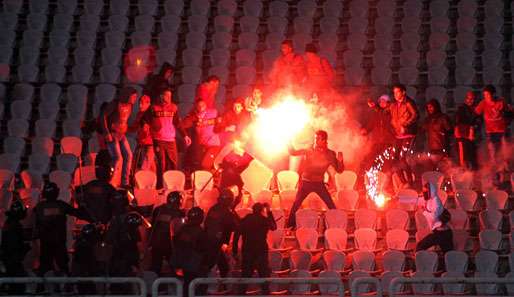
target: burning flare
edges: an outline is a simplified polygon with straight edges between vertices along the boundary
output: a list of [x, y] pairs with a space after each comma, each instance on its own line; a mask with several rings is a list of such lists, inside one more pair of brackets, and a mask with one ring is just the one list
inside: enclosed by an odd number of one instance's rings
[[312, 109], [305, 101], [295, 98], [294, 96], [288, 95], [270, 108], [261, 108], [256, 111], [256, 119], [252, 126], [252, 132], [258, 150], [268, 157], [272, 157], [285, 152], [289, 143], [305, 129], [312, 122]]

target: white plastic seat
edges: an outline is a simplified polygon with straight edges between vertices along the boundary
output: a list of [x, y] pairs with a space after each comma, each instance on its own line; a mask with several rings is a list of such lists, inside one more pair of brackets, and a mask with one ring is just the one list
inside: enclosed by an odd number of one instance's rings
[[308, 17], [312, 19], [313, 18], [316, 11], [317, 5], [315, 1], [311, 0], [300, 0], [297, 4], [297, 8], [298, 14], [299, 16]]
[[475, 211], [475, 207], [477, 198], [477, 194], [475, 191], [469, 190], [460, 190], [456, 191], [455, 196], [457, 203], [458, 207], [465, 211], [472, 212], [470, 211]]
[[303, 33], [295, 33], [292, 37], [293, 47], [297, 53], [302, 54], [304, 53], [305, 49], [305, 47], [307, 44], [312, 42], [312, 36], [311, 34]]
[[130, 1], [128, 0], [110, 0], [110, 10], [111, 14], [115, 15], [126, 15], [129, 9]]
[[375, 228], [376, 225], [377, 215], [376, 211], [371, 209], [367, 209], [361, 208], [362, 209], [357, 209], [355, 213], [355, 227], [356, 229], [363, 228]]
[[11, 136], [9, 136], [4, 139], [3, 145], [3, 149], [4, 153], [7, 153], [20, 156], [24, 154], [25, 148], [25, 141], [23, 138]]
[[324, 233], [325, 237], [325, 247], [330, 250], [342, 252], [347, 250], [347, 237], [348, 237], [347, 233], [344, 229], [340, 228], [327, 228]]
[[354, 187], [357, 179], [357, 177], [356, 173], [350, 170], [346, 170], [341, 173], [336, 173], [335, 177], [335, 181], [337, 190], [353, 190]]
[[34, 96], [34, 88], [31, 84], [25, 83], [19, 83], [15, 85], [11, 95], [11, 99], [14, 100], [25, 100], [32, 101], [32, 100]]
[[172, 65], [174, 65], [176, 60], [176, 52], [166, 48], [161, 48], [156, 51], [156, 63], [157, 67], [161, 67], [166, 62]]
[[25, 82], [29, 82], [33, 83], [38, 81], [39, 72], [39, 68], [37, 66], [28, 64], [23, 64], [18, 67], [18, 77], [19, 81]]
[[82, 153], [82, 141], [80, 138], [76, 137], [72, 137], [68, 136], [70, 137], [65, 137], [61, 138], [60, 145], [61, 143], [61, 153], [66, 154], [71, 154], [77, 157], [78, 158], [80, 158]]
[[22, 5], [23, 7], [23, 2], [21, 2], [18, 0], [4, 0], [3, 3], [3, 11], [6, 12], [16, 14], [18, 14], [21, 9]]
[[9, 170], [12, 172], [17, 172], [19, 167], [20, 160], [19, 156], [12, 154], [6, 153], [2, 153], [4, 154], [0, 154], [0, 169], [4, 169]]
[[230, 16], [224, 15], [219, 15], [214, 18], [214, 23], [215, 31], [218, 32], [232, 32], [232, 31], [234, 24], [234, 18]]
[[182, 61], [185, 67], [186, 66], [193, 66], [200, 67], [202, 63], [202, 57], [203, 53], [202, 50], [195, 48], [188, 48], [183, 51], [182, 56]]
[[[385, 17], [380, 17], [375, 20], [375, 25], [376, 35], [382, 37], [391, 37], [393, 32], [394, 24], [394, 20], [392, 17], [384, 16]], [[411, 26], [413, 27], [416, 25], [410, 24], [404, 26], [405, 28], [405, 26], [410, 28]], [[409, 29], [405, 30], [404, 29], [404, 33], [409, 32]], [[407, 23], [403, 22], [402, 25], [406, 24]]]
[[339, 17], [340, 17], [341, 9], [342, 11], [343, 6], [341, 2], [336, 0], [327, 0], [323, 5], [323, 12], [324, 16]]
[[494, 209], [487, 209], [480, 212], [479, 217], [481, 229], [487, 229], [500, 230], [503, 217], [502, 213], [498, 210]]
[[241, 175], [245, 188], [250, 194], [253, 198], [257, 198], [260, 193], [264, 190], [268, 190], [270, 182], [273, 176], [273, 171], [269, 168], [263, 164], [254, 160], [250, 162], [249, 166], [245, 169]]
[[164, 171], [163, 177], [165, 188], [171, 191], [182, 191], [184, 190], [185, 182], [185, 176], [183, 172], [178, 170], [170, 170], [165, 172]]
[[106, 46], [109, 47], [117, 48], [121, 48], [124, 46], [125, 42], [125, 34], [124, 32], [116, 31], [109, 31], [104, 34], [104, 38]]
[[11, 118], [16, 119], [20, 119], [29, 120], [32, 106], [31, 102], [28, 100], [15, 100], [11, 105]]
[[56, 156], [57, 169], [67, 172], [70, 174], [73, 174], [78, 164], [78, 158], [73, 154], [60, 154]]
[[216, 48], [223, 48], [227, 49], [231, 47], [230, 46], [232, 41], [232, 34], [225, 32], [218, 32], [213, 35], [213, 47]]
[[324, 18], [320, 19], [320, 29], [322, 33], [337, 33], [339, 28], [339, 19], [335, 17], [322, 17]]
[[54, 149], [54, 144], [53, 140], [49, 137], [44, 137], [36, 136], [32, 141], [32, 153], [43, 153], [50, 157], [53, 155]]
[[91, 66], [85, 65], [74, 65], [72, 69], [72, 82], [75, 83], [84, 83], [82, 84], [90, 83], [93, 72], [93, 70]]
[[95, 54], [94, 51], [94, 47], [97, 34], [85, 31], [80, 31], [78, 35], [79, 46], [75, 49], [74, 54], [74, 60], [77, 65], [81, 63], [86, 64], [91, 64]]
[[143, 1], [138, 1], [138, 10], [140, 15], [145, 15], [143, 14], [150, 15], [156, 15], [157, 12], [158, 2], [157, 0], [145, 0]]
[[84, 14], [86, 15], [81, 15], [79, 20], [80, 26], [80, 31], [78, 32], [88, 32], [87, 34], [95, 35], [96, 38], [96, 33], [99, 27], [100, 23], [100, 17], [97, 15]]
[[177, 91], [180, 102], [187, 102], [187, 100], [191, 100], [191, 98], [194, 98], [196, 93], [196, 85], [190, 84], [183, 84], [179, 86], [178, 91]]
[[215, 49], [211, 51], [209, 56], [210, 60], [212, 66], [221, 66], [226, 67], [229, 65], [230, 59], [230, 51], [223, 49]]
[[[257, 33], [260, 21], [258, 17], [245, 15], [239, 19], [240, 29], [241, 27], [241, 32], [246, 32]], [[261, 3], [259, 2], [248, 1], [244, 3]]]
[[81, 134], [80, 121], [75, 119], [66, 119], [63, 123], [63, 136], [72, 136], [81, 137]]
[[42, 153], [32, 153], [29, 157], [29, 171], [37, 172], [43, 174], [47, 174], [49, 169], [50, 159], [46, 154]]
[[368, 251], [372, 252], [376, 250], [377, 238], [377, 234], [375, 230], [370, 228], [357, 228], [354, 232], [354, 240], [356, 248], [362, 251]]
[[114, 65], [104, 65], [99, 68], [100, 79], [99, 82], [104, 83], [116, 84], [119, 82], [120, 78], [120, 69], [118, 66]]
[[286, 17], [288, 13], [288, 10], [289, 8], [287, 3], [282, 1], [281, 1], [276, 0], [269, 3], [269, 12], [270, 16], [273, 16]]
[[263, 9], [263, 4], [259, 1], [245, 1], [243, 4], [243, 11], [245, 16], [260, 17], [262, 9]]
[[236, 82], [239, 84], [253, 84], [256, 76], [256, 72], [254, 67], [246, 66], [241, 66], [236, 69]]
[[76, 11], [77, 4], [77, 0], [58, 0], [57, 3], [57, 11], [60, 13], [70, 15], [74, 15]]
[[27, 25], [28, 29], [39, 31], [44, 31], [46, 27], [47, 19], [47, 18], [46, 14], [38, 13], [31, 13], [27, 15]]
[[198, 15], [207, 16], [208, 12], [209, 12], [210, 4], [208, 0], [192, 0], [190, 5], [192, 15]]
[[67, 47], [69, 39], [69, 31], [61, 29], [53, 29], [49, 34], [49, 46], [52, 47]]
[[166, 0], [164, 3], [164, 8], [166, 15], [172, 15], [181, 16], [183, 11], [184, 5], [183, 1], [181, 0]]
[[135, 28], [137, 31], [146, 32], [152, 32], [154, 28], [154, 19], [152, 15], [148, 15], [144, 14], [146, 15], [139, 15], [135, 17]]
[[130, 36], [131, 43], [133, 47], [141, 46], [145, 46], [151, 43], [152, 36], [151, 33], [144, 31], [134, 31]]
[[19, 137], [23, 138], [28, 137], [28, 133], [29, 125], [28, 121], [24, 119], [12, 119], [8, 121], [8, 126], [7, 128], [9, 136]]
[[11, 171], [6, 169], [0, 169], [0, 189], [4, 190], [8, 190], [12, 191], [14, 188], [14, 172]]
[[248, 32], [244, 32], [239, 35], [238, 40], [239, 47], [240, 49], [244, 49], [255, 50], [259, 41], [259, 37], [256, 33]]
[[102, 11], [104, 3], [103, 4], [103, 0], [86, 0], [84, 4], [85, 4], [84, 7], [87, 14], [94, 15], [100, 15]]
[[127, 17], [123, 15], [111, 15], [108, 20], [108, 26], [110, 31], [115, 31], [126, 32], [126, 31], [128, 27], [129, 21]]
[[101, 53], [102, 61], [102, 65], [114, 65], [116, 66], [120, 65], [122, 56], [122, 51], [118, 48], [107, 47], [102, 49]]
[[269, 16], [267, 23], [268, 33], [277, 33], [281, 34], [282, 38], [287, 28], [288, 21], [286, 18], [277, 16], [271, 16], [270, 18]]
[[68, 55], [68, 49], [64, 47], [52, 47], [48, 49], [48, 65], [65, 65], [67, 61]]
[[346, 212], [344, 210], [340, 209], [330, 209], [325, 212], [325, 224], [327, 229], [332, 228], [340, 228], [346, 230], [348, 217]]
[[55, 121], [54, 119], [40, 119], [36, 121], [35, 128], [35, 133], [37, 137], [47, 137], [51, 138], [54, 137], [55, 133], [56, 126]]
[[297, 228], [306, 228], [315, 229], [318, 227], [318, 223], [319, 217], [317, 212], [313, 210], [309, 209], [301, 209], [296, 212], [295, 217], [296, 215], [296, 220]]
[[186, 44], [187, 48], [194, 48], [202, 50], [205, 44], [205, 34], [196, 32], [189, 32], [186, 36]]
[[47, 13], [49, 2], [48, 0], [30, 0], [29, 3], [29, 9], [31, 13], [40, 13], [42, 14]]
[[156, 173], [150, 170], [140, 170], [136, 172], [135, 176], [136, 184], [137, 188], [142, 189], [155, 189], [157, 181], [157, 178]]
[[196, 84], [200, 83], [201, 79], [202, 71], [200, 67], [194, 66], [186, 66], [182, 68], [182, 81], [187, 84]]
[[305, 228], [301, 227], [297, 229], [295, 234], [299, 245], [300, 250], [310, 251], [314, 251], [317, 250], [318, 234], [318, 232], [313, 228]]
[[173, 57], [175, 57], [175, 51], [178, 41], [177, 33], [173, 32], [168, 32], [164, 31], [159, 34], [158, 38], [158, 42], [159, 48], [157, 51], [158, 53], [164, 51], [164, 52], [168, 52], [173, 54]]
[[409, 239], [409, 235], [407, 231], [404, 229], [393, 229], [386, 232], [386, 244], [388, 249], [403, 251], [407, 250], [407, 243]]
[[224, 84], [228, 83], [229, 73], [229, 71], [227, 67], [225, 66], [214, 66], [216, 67], [211, 67], [209, 70], [209, 75], [215, 75], [219, 78], [220, 82], [220, 84], [224, 85]]
[[24, 47], [19, 48], [19, 58], [20, 64], [24, 64], [37, 65], [39, 62], [39, 49], [27, 46], [22, 46]]
[[338, 208], [348, 211], [355, 211], [359, 197], [359, 193], [357, 191], [353, 190], [341, 190], [337, 192], [337, 197], [336, 204]]
[[305, 33], [310, 34], [312, 33], [313, 23], [312, 19], [307, 17], [298, 17], [294, 19], [293, 24], [294, 29], [295, 33]]
[[15, 38], [16, 38], [15, 33], [13, 30], [4, 29], [0, 29], [0, 45], [3, 46], [9, 47], [13, 47]]

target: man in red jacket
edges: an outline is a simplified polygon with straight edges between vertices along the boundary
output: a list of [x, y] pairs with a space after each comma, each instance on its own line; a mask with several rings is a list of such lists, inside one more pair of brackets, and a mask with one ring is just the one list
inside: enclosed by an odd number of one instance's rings
[[500, 155], [502, 147], [506, 140], [506, 135], [508, 124], [508, 119], [506, 115], [507, 112], [512, 112], [512, 106], [508, 105], [503, 98], [495, 98], [496, 91], [495, 87], [491, 85], [486, 85], [483, 90], [483, 96], [484, 98], [475, 109], [475, 113], [479, 115], [483, 115], [487, 137], [487, 143], [490, 160], [496, 162], [502, 161]]
[[161, 94], [159, 102], [151, 106], [146, 113], [143, 120], [150, 126], [150, 132], [153, 139], [154, 149], [157, 160], [157, 187], [162, 189], [163, 183], [162, 175], [165, 171], [176, 169], [178, 160], [176, 141], [176, 137], [177, 129], [183, 136], [187, 146], [191, 145], [191, 140], [181, 125], [179, 117], [177, 113], [178, 109], [177, 105], [172, 102], [172, 89], [165, 89]]

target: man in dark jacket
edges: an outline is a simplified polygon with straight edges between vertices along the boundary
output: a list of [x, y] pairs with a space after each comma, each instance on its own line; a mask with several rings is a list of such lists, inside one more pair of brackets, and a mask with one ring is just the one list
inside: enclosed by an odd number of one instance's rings
[[329, 209], [335, 209], [336, 207], [328, 191], [324, 182], [324, 175], [331, 166], [336, 172], [340, 173], [344, 171], [343, 152], [336, 153], [328, 148], [328, 135], [326, 131], [318, 130], [315, 134], [315, 142], [313, 147], [309, 149], [296, 150], [292, 147], [289, 148], [289, 154], [295, 156], [302, 156], [299, 170], [300, 172], [300, 178], [298, 190], [292, 207], [289, 215], [288, 226], [294, 228], [296, 227], [296, 212], [300, 207], [302, 203], [309, 194], [313, 192], [319, 195]]
[[425, 120], [424, 127], [427, 137], [427, 147], [430, 154], [430, 159], [435, 167], [437, 166], [438, 162], [449, 155], [449, 135], [452, 128], [450, 120], [448, 116], [442, 112], [440, 104], [436, 99], [431, 99], [426, 106], [428, 116]]
[[54, 260], [60, 272], [68, 275], [68, 252], [66, 247], [67, 227], [67, 216], [70, 215], [85, 220], [90, 221], [89, 216], [83, 210], [74, 208], [64, 201], [58, 200], [59, 192], [58, 186], [54, 183], [46, 183], [43, 188], [42, 195], [43, 200], [36, 205], [34, 209], [36, 238], [40, 238], [40, 262], [39, 275], [42, 276], [47, 272], [54, 269]]
[[132, 163], [132, 153], [126, 134], [128, 130], [128, 121], [131, 114], [133, 106], [137, 99], [137, 91], [131, 87], [127, 87], [121, 90], [121, 93], [118, 99], [111, 101], [102, 114], [102, 122], [106, 145], [113, 160], [115, 170], [121, 178], [121, 186], [125, 187], [129, 187], [130, 170]]
[[480, 129], [480, 119], [478, 115], [476, 115], [474, 111], [475, 107], [475, 95], [473, 91], [467, 91], [463, 104], [459, 106], [455, 116], [455, 129], [454, 134], [455, 136], [459, 162], [460, 166], [474, 170], [478, 170], [477, 155], [477, 141]]
[[204, 224], [210, 244], [209, 257], [209, 270], [217, 264], [221, 277], [227, 277], [229, 270], [229, 265], [226, 257], [225, 256], [225, 251], [227, 250], [231, 235], [237, 228], [238, 222], [238, 216], [233, 212], [232, 208], [234, 200], [234, 194], [228, 189], [223, 189], [221, 192], [217, 203], [209, 209]]
[[[202, 209], [198, 207], [192, 207], [187, 214], [186, 224], [180, 228], [173, 238], [174, 249], [173, 252], [173, 265], [183, 270], [184, 274], [184, 296], [188, 296], [188, 291], [189, 285], [193, 279], [200, 277], [207, 277], [209, 269], [208, 252], [212, 248], [207, 237], [207, 234], [201, 226], [204, 219], [204, 213]], [[197, 291], [198, 295], [205, 295], [206, 291], [206, 286], [202, 286]]]
[[[26, 216], [27, 211], [21, 200], [15, 200], [12, 203], [8, 211], [5, 213], [7, 217], [2, 229], [2, 237], [0, 253], [1, 257], [0, 257], [5, 267], [6, 277], [22, 277], [26, 275], [23, 265], [23, 261], [27, 252], [30, 250], [30, 245], [23, 239], [23, 227], [20, 221], [24, 219]], [[26, 285], [20, 284], [10, 284], [7, 293], [12, 294], [19, 295], [23, 293]]]
[[231, 142], [240, 137], [242, 133], [250, 121], [251, 117], [250, 113], [244, 109], [244, 102], [243, 98], [236, 98], [232, 103], [229, 110], [224, 113], [221, 117], [219, 117], [214, 128], [214, 132], [220, 135], [221, 146], [224, 146]]
[[[171, 256], [172, 252], [171, 235], [174, 231], [172, 227], [176, 222], [176, 220], [184, 218], [185, 214], [184, 210], [181, 209], [182, 201], [181, 193], [177, 191], [173, 191], [168, 194], [166, 203], [154, 209], [152, 217], [152, 230], [150, 240], [150, 245], [152, 249], [152, 261], [151, 270], [160, 275], [163, 257], [171, 265]], [[171, 273], [174, 274], [174, 269], [172, 266]]]
[[[232, 250], [234, 255], [237, 255], [238, 247], [239, 233], [242, 237], [243, 242], [242, 247], [242, 278], [251, 278], [256, 269], [260, 278], [270, 277], [270, 272], [268, 260], [268, 252], [267, 237], [268, 231], [276, 230], [277, 226], [272, 213], [268, 204], [255, 203], [252, 208], [254, 212], [242, 219], [239, 229], [234, 238]], [[263, 295], [269, 294], [268, 286], [263, 286]], [[240, 294], [244, 294], [246, 290], [246, 286], [240, 286]]]
[[168, 62], [164, 62], [158, 74], [148, 76], [146, 83], [143, 90], [143, 93], [149, 96], [154, 103], [158, 99], [162, 90], [171, 88], [172, 84], [171, 80], [174, 72], [173, 66], [171, 66]]

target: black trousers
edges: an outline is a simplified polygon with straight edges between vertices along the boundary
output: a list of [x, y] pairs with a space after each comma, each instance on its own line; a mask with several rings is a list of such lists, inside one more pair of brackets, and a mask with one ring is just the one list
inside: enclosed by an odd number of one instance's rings
[[413, 183], [412, 172], [407, 162], [407, 157], [414, 145], [414, 137], [408, 137], [410, 138], [395, 139], [395, 158], [398, 163], [399, 172], [398, 172], [400, 179], [403, 183]]
[[[24, 271], [23, 263], [20, 261], [5, 258], [2, 260], [4, 263], [7, 277], [22, 277], [26, 276], [25, 269]], [[10, 294], [14, 294], [21, 295], [25, 290], [25, 284], [9, 284], [8, 287], [8, 293]]]
[[434, 230], [419, 242], [416, 247], [416, 251], [425, 250], [433, 246], [439, 246], [442, 251], [445, 252], [453, 250], [453, 234], [451, 229], [441, 230], [443, 231]]
[[456, 156], [459, 161], [460, 165], [466, 168], [474, 170], [478, 169], [477, 156], [477, 151], [476, 144], [472, 141], [468, 139], [462, 138], [458, 138], [456, 143], [458, 155]]
[[175, 273], [174, 269], [171, 265], [171, 257], [172, 251], [171, 244], [166, 244], [160, 243], [158, 244], [152, 245], [152, 250], [151, 259], [152, 257], [151, 269], [149, 270], [153, 271], [159, 275], [161, 272], [162, 264], [163, 260], [165, 260], [169, 263], [171, 270], [173, 276]]
[[177, 162], [178, 158], [177, 151], [176, 142], [172, 141], [173, 142], [154, 140], [154, 149], [156, 158], [157, 176], [157, 188], [159, 189], [163, 187], [163, 173], [168, 170], [173, 170], [177, 168]]
[[[250, 278], [253, 276], [253, 272], [257, 269], [258, 276], [261, 278], [265, 278], [270, 277], [271, 271], [269, 267], [268, 258], [268, 251], [260, 252], [249, 252], [245, 253], [243, 250], [242, 257], [242, 273], [241, 277], [246, 278]], [[261, 287], [263, 292], [261, 293], [264, 295], [269, 295], [269, 286], [264, 283]], [[243, 284], [239, 286], [239, 294], [244, 295], [248, 286]]]
[[288, 227], [296, 227], [296, 219], [295, 215], [297, 211], [300, 207], [302, 203], [309, 194], [313, 192], [317, 194], [322, 199], [329, 209], [335, 209], [336, 207], [324, 183], [325, 182], [313, 182], [303, 180], [299, 183], [299, 187], [292, 207], [290, 213], [288, 220]]
[[40, 267], [39, 272], [42, 277], [47, 272], [54, 269], [54, 261], [61, 273], [68, 275], [69, 270], [68, 265], [69, 260], [66, 247], [66, 239], [61, 242], [49, 242], [42, 239], [40, 245]]

